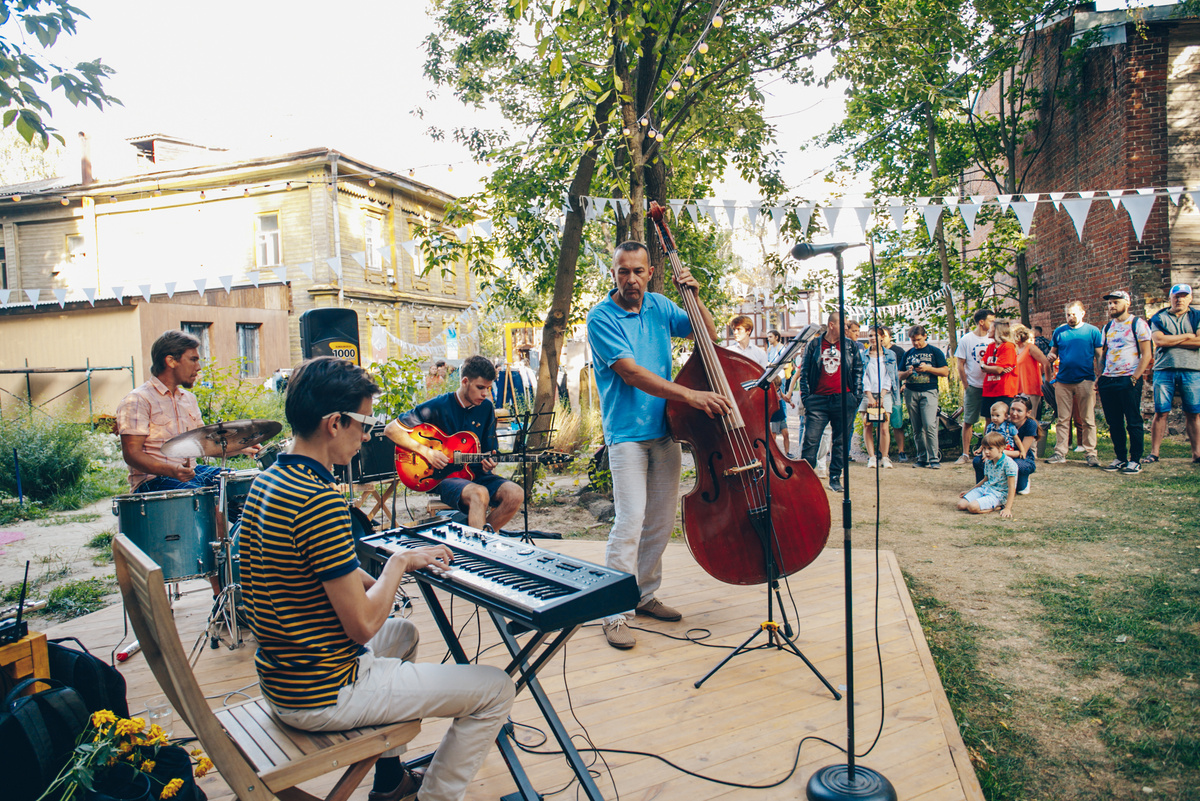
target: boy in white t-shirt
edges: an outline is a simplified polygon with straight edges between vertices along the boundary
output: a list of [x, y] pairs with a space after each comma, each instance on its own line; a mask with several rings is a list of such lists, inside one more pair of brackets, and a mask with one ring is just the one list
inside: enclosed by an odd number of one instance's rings
[[974, 423], [985, 413], [982, 393], [984, 374], [982, 367], [982, 358], [992, 340], [991, 333], [995, 315], [991, 309], [983, 308], [974, 313], [975, 328], [959, 338], [955, 352], [958, 373], [964, 394], [963, 414], [960, 423], [962, 427], [962, 454], [955, 464], [961, 465], [971, 463], [970, 446]]

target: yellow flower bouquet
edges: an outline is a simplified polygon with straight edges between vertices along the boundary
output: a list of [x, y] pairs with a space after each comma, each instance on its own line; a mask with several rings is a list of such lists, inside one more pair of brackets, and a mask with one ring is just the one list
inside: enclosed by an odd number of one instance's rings
[[198, 749], [188, 752], [170, 744], [167, 734], [155, 723], [145, 732], [145, 720], [137, 717], [127, 719], [118, 717], [108, 710], [94, 712], [65, 766], [39, 800], [58, 798], [62, 801], [93, 799], [97, 801], [149, 801], [175, 799], [188, 782], [182, 776], [202, 777], [212, 768], [212, 762]]

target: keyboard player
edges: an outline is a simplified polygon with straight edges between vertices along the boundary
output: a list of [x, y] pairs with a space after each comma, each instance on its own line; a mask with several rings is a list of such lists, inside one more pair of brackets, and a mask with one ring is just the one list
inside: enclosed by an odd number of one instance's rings
[[408, 620], [388, 617], [403, 574], [430, 566], [445, 568], [454, 557], [444, 545], [399, 550], [388, 559], [377, 581], [362, 570], [356, 558], [348, 504], [336, 489], [331, 466], [347, 464], [367, 438], [376, 386], [365, 371], [348, 361], [320, 356], [301, 364], [289, 380], [284, 411], [296, 437], [290, 454], [284, 454], [255, 480], [243, 512], [240, 549], [242, 588], [251, 628], [260, 644], [255, 660], [263, 694], [280, 720], [301, 730], [334, 731], [428, 717], [454, 719], [424, 775], [400, 764], [400, 748], [378, 760], [369, 801], [404, 801], [419, 796], [422, 801], [460, 801], [512, 707], [515, 685], [503, 671], [490, 666], [415, 664], [418, 631]]

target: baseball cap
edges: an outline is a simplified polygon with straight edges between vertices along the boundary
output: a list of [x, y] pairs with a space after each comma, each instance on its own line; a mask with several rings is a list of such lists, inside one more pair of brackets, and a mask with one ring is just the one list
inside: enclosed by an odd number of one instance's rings
[[1102, 299], [1106, 300], [1121, 299], [1130, 302], [1130, 294], [1122, 290], [1114, 290], [1102, 296]]
[[1172, 287], [1170, 294], [1172, 296], [1184, 294], [1192, 295], [1192, 289], [1190, 285], [1186, 284], [1177, 284]]

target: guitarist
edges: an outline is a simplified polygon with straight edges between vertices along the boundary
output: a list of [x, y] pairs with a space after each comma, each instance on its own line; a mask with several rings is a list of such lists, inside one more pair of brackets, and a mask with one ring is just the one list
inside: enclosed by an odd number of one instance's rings
[[[498, 448], [494, 407], [491, 398], [496, 371], [490, 360], [476, 354], [465, 360], [460, 370], [461, 380], [457, 389], [422, 403], [387, 426], [384, 434], [400, 447], [421, 457], [437, 470], [450, 464], [450, 459], [444, 454], [417, 441], [409, 432], [420, 423], [432, 424], [445, 433], [469, 432], [477, 436], [483, 453], [497, 452]], [[495, 461], [486, 459], [473, 469], [473, 480], [451, 477], [442, 480], [434, 490], [448, 507], [466, 512], [470, 527], [482, 529], [487, 525], [498, 531], [513, 518], [523, 503], [524, 495], [521, 486], [494, 473]]]

